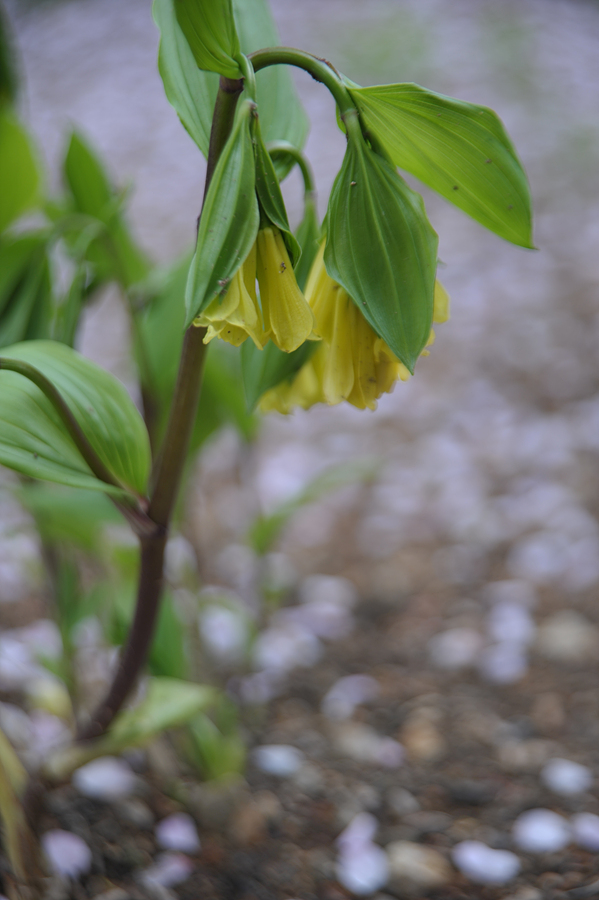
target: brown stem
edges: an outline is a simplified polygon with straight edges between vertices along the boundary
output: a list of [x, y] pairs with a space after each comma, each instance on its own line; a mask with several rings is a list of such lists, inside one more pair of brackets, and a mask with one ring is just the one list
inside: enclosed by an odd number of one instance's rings
[[[112, 684], [106, 696], [94, 713], [90, 722], [79, 734], [79, 739], [84, 740], [98, 737], [105, 732], [131, 691], [147, 655], [153, 635], [162, 592], [164, 555], [170, 520], [180, 485], [200, 395], [202, 371], [206, 348], [203, 342], [205, 330], [191, 326], [185, 333], [178, 374], [164, 443], [155, 465], [148, 515], [157, 527], [154, 534], [140, 537], [141, 553], [139, 582], [134, 619]], [[212, 124], [204, 198], [217, 162], [231, 130], [237, 101], [243, 88], [242, 80], [221, 79]]]

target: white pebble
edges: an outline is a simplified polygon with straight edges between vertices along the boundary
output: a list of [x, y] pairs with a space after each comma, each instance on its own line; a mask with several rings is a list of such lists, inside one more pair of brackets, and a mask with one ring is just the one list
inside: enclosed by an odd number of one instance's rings
[[41, 840], [42, 848], [48, 860], [50, 867], [54, 873], [66, 878], [77, 878], [90, 870], [92, 861], [92, 854], [88, 845], [79, 837], [72, 833], [58, 829], [54, 829], [43, 834]]
[[283, 625], [287, 622], [298, 625], [319, 638], [330, 640], [338, 640], [350, 634], [354, 625], [354, 620], [350, 611], [345, 605], [326, 599], [318, 599], [281, 611], [275, 618], [275, 624], [280, 621]]
[[342, 720], [352, 716], [356, 706], [374, 699], [379, 695], [379, 686], [377, 681], [370, 676], [358, 674], [342, 677], [331, 687], [324, 697], [321, 706], [322, 711], [327, 718], [335, 720]]
[[304, 760], [304, 753], [291, 745], [280, 745], [264, 745], [254, 748], [251, 755], [255, 765], [263, 772], [281, 777], [289, 777], [299, 770]]
[[573, 837], [574, 841], [586, 849], [593, 851], [599, 851], [599, 816], [586, 812], [576, 814], [571, 817], [571, 822]]
[[469, 628], [453, 628], [433, 636], [428, 642], [427, 648], [430, 660], [438, 668], [450, 670], [456, 670], [470, 666], [474, 664], [481, 650], [483, 642], [481, 635], [476, 630]]
[[336, 864], [336, 872], [339, 882], [354, 894], [361, 895], [368, 895], [387, 884], [389, 873], [387, 857], [383, 849], [375, 844], [369, 843], [361, 846], [354, 852], [350, 854], [341, 853]]
[[481, 654], [479, 661], [479, 669], [482, 676], [490, 682], [498, 684], [510, 684], [522, 678], [527, 673], [528, 663], [526, 653], [521, 645], [513, 643], [503, 642], [487, 646]]
[[318, 660], [322, 652], [322, 645], [314, 634], [296, 623], [288, 622], [283, 625], [268, 628], [259, 635], [254, 646], [254, 659], [256, 667], [282, 673], [289, 671], [298, 666], [311, 666]]
[[466, 877], [475, 882], [483, 884], [504, 884], [512, 879], [519, 873], [521, 865], [518, 857], [514, 853], [504, 850], [496, 850], [479, 841], [467, 840], [458, 844], [453, 848], [452, 857], [456, 866]]
[[227, 662], [235, 661], [241, 658], [245, 650], [248, 639], [248, 631], [246, 622], [241, 612], [222, 606], [211, 604], [203, 609], [199, 618], [200, 630], [203, 639], [212, 654], [220, 660]]
[[395, 768], [403, 764], [405, 757], [405, 750], [402, 744], [389, 737], [380, 735], [373, 729], [364, 723], [349, 721], [338, 725], [334, 733], [335, 748], [341, 753], [359, 762], [381, 765], [388, 768]]
[[333, 603], [350, 608], [354, 606], [358, 599], [358, 593], [354, 584], [346, 578], [336, 576], [312, 575], [302, 581], [299, 590], [299, 598], [301, 602], [325, 601], [329, 603]]
[[157, 857], [154, 865], [140, 873], [139, 880], [144, 884], [149, 887], [158, 885], [165, 888], [169, 888], [187, 880], [194, 868], [194, 862], [181, 853], [165, 852]]
[[336, 840], [336, 844], [340, 847], [341, 851], [348, 853], [362, 845], [371, 842], [378, 829], [379, 822], [371, 813], [361, 812], [352, 818], [352, 819], [345, 829], [340, 833]]
[[571, 827], [565, 818], [550, 810], [542, 808], [537, 808], [522, 813], [516, 820], [513, 827], [513, 840], [520, 849], [530, 852], [554, 852], [564, 848], [571, 840]]
[[169, 850], [176, 850], [188, 853], [197, 853], [200, 848], [200, 842], [194, 820], [186, 813], [175, 813], [161, 820], [156, 826], [155, 831], [157, 842], [162, 849]]
[[111, 756], [106, 756], [91, 761], [74, 772], [72, 779], [74, 785], [81, 794], [90, 798], [109, 802], [129, 796], [134, 792], [137, 784], [136, 775], [125, 761]]
[[583, 793], [589, 789], [593, 782], [593, 773], [588, 767], [563, 758], [552, 758], [544, 767], [541, 773], [541, 779], [550, 789], [557, 793], [568, 795]]
[[487, 627], [490, 637], [497, 642], [509, 642], [526, 645], [533, 641], [536, 633], [536, 625], [533, 618], [525, 607], [518, 602], [500, 601], [493, 605], [487, 617]]
[[335, 841], [340, 849], [336, 867], [337, 876], [340, 883], [354, 893], [360, 895], [370, 894], [387, 883], [389, 875], [388, 859], [384, 851], [372, 841], [378, 828], [378, 820], [370, 814], [362, 812], [356, 815]]

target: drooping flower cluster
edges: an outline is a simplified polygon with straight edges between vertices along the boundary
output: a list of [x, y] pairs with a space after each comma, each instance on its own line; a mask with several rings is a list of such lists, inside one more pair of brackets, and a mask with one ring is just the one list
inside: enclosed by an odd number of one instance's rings
[[[260, 406], [263, 411], [277, 411], [288, 414], [296, 405], [305, 409], [317, 403], [337, 404], [344, 400], [360, 409], [375, 409], [377, 400], [383, 393], [391, 391], [397, 380], [407, 381], [411, 374], [385, 343], [375, 332], [345, 290], [327, 274], [323, 259], [324, 244], [313, 265], [306, 289], [306, 298], [314, 314], [317, 333], [322, 339], [311, 356], [292, 380], [283, 382], [263, 395]], [[438, 280], [435, 285], [433, 322], [438, 323], [446, 321], [449, 314], [449, 297]], [[427, 345], [432, 345], [435, 336], [432, 330]]]
[[[260, 229], [253, 248], [241, 267], [232, 279], [225, 293], [216, 297], [193, 323], [207, 328], [205, 344], [217, 337], [239, 347], [249, 336], [260, 350], [270, 338], [282, 350], [288, 353], [296, 349], [306, 340], [314, 337], [314, 314], [298, 286], [281, 231], [273, 226]], [[256, 277], [260, 288], [260, 303], [256, 291]]]

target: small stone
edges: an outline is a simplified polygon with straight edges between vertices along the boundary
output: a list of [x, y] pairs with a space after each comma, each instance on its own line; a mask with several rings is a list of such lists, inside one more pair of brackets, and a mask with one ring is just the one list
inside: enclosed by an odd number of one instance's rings
[[559, 758], [553, 758], [542, 768], [541, 779], [548, 788], [556, 793], [567, 795], [575, 795], [589, 790], [593, 782], [593, 772], [587, 767], [567, 759]]
[[599, 816], [590, 813], [582, 812], [572, 816], [570, 821], [572, 828], [573, 839], [578, 844], [588, 850], [595, 852], [599, 851]]
[[378, 822], [374, 816], [363, 812], [354, 817], [350, 823], [338, 837], [336, 841], [339, 848], [339, 854], [336, 866], [337, 877], [341, 884], [355, 894], [362, 895], [370, 894], [387, 883], [389, 875], [387, 856], [381, 847], [373, 843], [373, 838], [378, 828]]
[[420, 810], [420, 805], [417, 799], [407, 790], [403, 788], [395, 787], [387, 793], [387, 801], [388, 805], [393, 812], [400, 817]]
[[499, 643], [504, 642], [526, 645], [533, 641], [536, 633], [536, 624], [525, 606], [517, 602], [501, 601], [493, 605], [487, 617], [487, 630], [492, 640]]
[[154, 815], [149, 807], [143, 801], [136, 798], [127, 798], [117, 802], [114, 807], [115, 812], [118, 818], [130, 823], [143, 830], [148, 830], [152, 828], [154, 824]]
[[265, 840], [268, 833], [269, 824], [278, 820], [282, 814], [281, 804], [275, 794], [269, 791], [259, 791], [252, 795], [250, 799], [236, 810], [231, 823], [230, 833], [234, 842], [243, 846], [250, 846]]
[[202, 638], [211, 654], [222, 662], [234, 662], [240, 659], [244, 654], [248, 638], [248, 626], [246, 620], [240, 610], [229, 608], [223, 605], [209, 604], [201, 612], [199, 618], [199, 625]]
[[504, 770], [510, 772], [537, 772], [555, 752], [556, 746], [553, 742], [539, 739], [531, 739], [529, 740], [509, 740], [499, 745], [498, 752], [499, 763]]
[[563, 849], [570, 841], [572, 836], [570, 826], [566, 819], [551, 810], [540, 808], [523, 812], [515, 821], [512, 831], [514, 841], [519, 848], [528, 852], [553, 852]]
[[304, 762], [304, 755], [302, 751], [293, 746], [280, 744], [282, 745], [264, 745], [254, 748], [251, 754], [252, 762], [263, 772], [283, 778], [288, 777], [296, 773]]
[[479, 661], [479, 670], [481, 674], [487, 681], [497, 684], [511, 684], [521, 679], [526, 674], [528, 667], [528, 660], [523, 644], [508, 642], [502, 642], [487, 646], [481, 654]]
[[436, 725], [433, 717], [428, 715], [429, 710], [416, 710], [406, 721], [401, 731], [401, 741], [411, 760], [427, 763], [440, 759], [446, 752], [446, 743], [441, 733]]
[[457, 670], [474, 665], [482, 648], [483, 640], [480, 633], [470, 628], [452, 628], [433, 636], [428, 642], [427, 649], [430, 660], [437, 668], [449, 670]]
[[519, 858], [514, 853], [504, 850], [496, 850], [479, 841], [468, 840], [459, 843], [453, 848], [452, 859], [459, 870], [472, 881], [482, 884], [504, 884], [513, 879], [519, 873], [521, 866]]
[[329, 690], [323, 699], [321, 707], [322, 711], [327, 718], [335, 720], [341, 720], [351, 717], [357, 705], [369, 702], [377, 697], [380, 690], [378, 682], [372, 677], [365, 675], [351, 675], [340, 678]]
[[387, 857], [384, 850], [377, 845], [372, 843], [362, 845], [350, 854], [340, 854], [336, 866], [337, 878], [342, 885], [356, 895], [368, 895], [386, 884], [389, 878]]
[[486, 585], [483, 595], [485, 601], [491, 604], [500, 603], [516, 603], [526, 608], [530, 609], [535, 607], [537, 602], [536, 590], [530, 582], [515, 579], [493, 582]]
[[502, 900], [543, 900], [543, 894], [539, 889], [531, 886], [527, 886], [520, 889], [506, 897]]
[[392, 768], [398, 767], [403, 763], [405, 754], [402, 745], [393, 739], [379, 734], [373, 729], [363, 723], [353, 722], [348, 722], [338, 725], [334, 732], [334, 741], [336, 749], [342, 754], [357, 761]]
[[159, 886], [165, 888], [169, 888], [181, 883], [189, 878], [194, 868], [194, 863], [185, 854], [170, 852], [165, 852], [157, 857], [154, 865], [141, 872], [138, 877], [140, 882], [147, 887]]
[[54, 829], [43, 834], [41, 839], [42, 849], [47, 858], [51, 870], [62, 877], [76, 879], [90, 870], [92, 862], [92, 852], [88, 845], [78, 836], [70, 832], [58, 829]]
[[586, 617], [573, 610], [562, 610], [548, 617], [540, 624], [537, 634], [536, 647], [539, 653], [547, 659], [558, 662], [567, 663], [580, 663], [595, 657], [599, 643], [599, 639], [597, 630]]
[[193, 854], [197, 853], [201, 847], [195, 823], [187, 813], [175, 813], [161, 820], [156, 826], [155, 833], [157, 842], [160, 847], [166, 850], [175, 850]]
[[390, 877], [389, 886], [409, 893], [411, 889], [426, 890], [439, 887], [451, 881], [453, 874], [451, 867], [446, 858], [433, 848], [416, 843], [405, 841], [396, 841], [386, 846]]
[[543, 900], [543, 894], [539, 889], [531, 886], [527, 886], [518, 890], [513, 894], [511, 894], [507, 897], [503, 898], [503, 900]]
[[126, 797], [134, 792], [138, 782], [137, 777], [125, 761], [116, 757], [106, 756], [94, 760], [76, 770], [73, 775], [72, 781], [79, 793], [90, 798], [109, 802]]

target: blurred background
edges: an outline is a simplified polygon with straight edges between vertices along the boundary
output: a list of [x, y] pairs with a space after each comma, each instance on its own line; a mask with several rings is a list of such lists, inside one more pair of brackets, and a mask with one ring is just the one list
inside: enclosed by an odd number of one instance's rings
[[[408, 177], [410, 184], [423, 192], [431, 222], [440, 235], [440, 278], [452, 297], [451, 317], [412, 379], [382, 398], [375, 414], [344, 405], [266, 418], [251, 443], [232, 428], [220, 429], [206, 446], [197, 467], [180, 537], [171, 543], [169, 579], [185, 587], [184, 567], [198, 565], [204, 592], [200, 637], [229, 678], [234, 674], [249, 610], [254, 636], [252, 674], [229, 684], [238, 697], [260, 702], [282, 692], [282, 676], [295, 666], [321, 666], [295, 679], [295, 694], [336, 722], [352, 715], [355, 706], [381, 695], [368, 725], [400, 740], [414, 765], [426, 765], [459, 752], [438, 723], [448, 715], [480, 763], [479, 745], [494, 746], [502, 772], [536, 772], [548, 758], [567, 754], [592, 767], [597, 763], [597, 700], [592, 695], [599, 644], [599, 234], [599, 4], [590, 0], [272, 0], [282, 42], [324, 57], [359, 84], [414, 81], [441, 93], [494, 108], [505, 124], [531, 180], [537, 251], [525, 251], [502, 241]], [[191, 247], [203, 187], [204, 161], [166, 100], [156, 66], [158, 36], [147, 0], [7, 0], [24, 79], [20, 111], [38, 140], [52, 190], [59, 190], [61, 164], [71, 127], [76, 126], [99, 152], [117, 185], [130, 187], [129, 220], [142, 246], [157, 263], [169, 264]], [[4, 473], [0, 530], [0, 594], [5, 625], [22, 626], [41, 612], [36, 600], [24, 615], [15, 601], [39, 596], [43, 583], [37, 534], [12, 495], [13, 477]], [[108, 289], [86, 309], [77, 347], [119, 376], [139, 400], [131, 362], [129, 322], [115, 293]], [[328, 92], [302, 72], [293, 75], [312, 124], [306, 150], [316, 174], [321, 217], [345, 148]], [[275, 723], [266, 736], [310, 751], [305, 708], [296, 704], [272, 713]], [[300, 178], [293, 172], [284, 186], [292, 226], [302, 217]], [[287, 503], [283, 529], [248, 538], [257, 520]], [[379, 681], [362, 683], [323, 702], [338, 678], [368, 672]], [[257, 581], [268, 601], [297, 603], [287, 616], [256, 607]], [[393, 769], [399, 762], [397, 744], [371, 744], [380, 764]], [[427, 810], [426, 771], [421, 782], [404, 782]], [[337, 753], [365, 761], [354, 745], [337, 737]], [[339, 828], [361, 809], [356, 792], [338, 821]], [[0, 654], [0, 672], [14, 671], [14, 663]], [[567, 733], [563, 749], [550, 742]], [[596, 799], [582, 807], [598, 811]]]
[[[376, 415], [341, 406], [266, 420], [254, 463], [259, 501], [267, 507], [295, 492], [322, 468], [335, 462], [368, 459], [376, 464], [378, 477], [367, 493], [350, 488], [297, 515], [287, 539], [291, 553], [305, 548], [322, 566], [343, 522], [344, 566], [358, 552], [377, 563], [366, 579], [372, 590], [385, 590], [396, 582], [407, 588], [422, 554], [440, 576], [466, 584], [500, 576], [526, 579], [538, 586], [565, 591], [573, 604], [599, 581], [598, 482], [596, 458], [599, 447], [598, 195], [599, 129], [598, 4], [563, 0], [421, 2], [277, 0], [272, 5], [283, 42], [329, 58], [349, 77], [363, 84], [412, 80], [437, 91], [494, 108], [504, 122], [530, 177], [536, 217], [536, 252], [521, 250], [501, 241], [424, 188], [429, 217], [440, 236], [440, 276], [452, 298], [452, 319], [439, 329], [432, 355], [419, 363], [416, 377], [382, 398]], [[203, 182], [204, 161], [168, 104], [155, 66], [158, 36], [147, 0], [8, 1], [24, 77], [21, 108], [43, 151], [49, 178], [58, 187], [61, 159], [71, 126], [76, 125], [99, 151], [117, 184], [131, 187], [130, 219], [143, 247], [158, 262], [170, 262], [191, 246]], [[327, 91], [301, 72], [295, 82], [312, 122], [307, 151], [316, 174], [321, 216], [345, 147]], [[128, 365], [128, 325], [124, 314], [108, 294], [88, 310], [78, 346], [133, 386]], [[227, 540], [243, 530], [243, 497], [220, 489], [214, 512]], [[285, 185], [292, 225], [302, 216], [299, 179], [294, 172]], [[232, 433], [218, 439], [230, 452], [213, 451], [204, 464], [223, 466], [236, 452]], [[343, 520], [360, 506], [359, 522]]]

